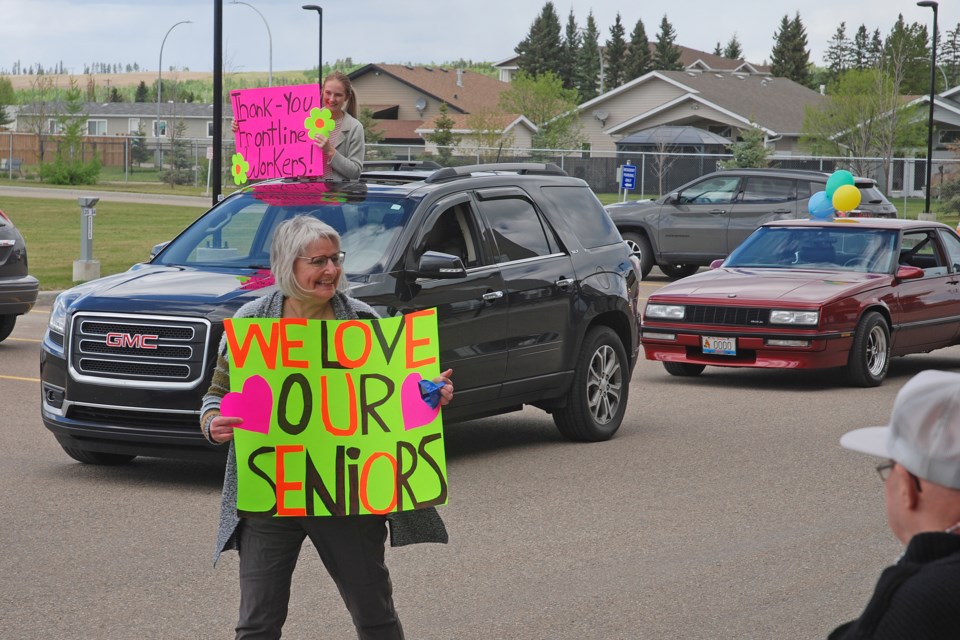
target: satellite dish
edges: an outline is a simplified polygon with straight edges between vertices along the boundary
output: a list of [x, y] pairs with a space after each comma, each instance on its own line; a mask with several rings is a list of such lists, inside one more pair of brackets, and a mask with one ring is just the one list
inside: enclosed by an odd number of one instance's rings
[[605, 124], [606, 119], [610, 116], [607, 111], [601, 110], [595, 110], [593, 113], [594, 118], [601, 122], [601, 124]]
[[425, 99], [421, 97], [416, 100], [415, 105], [416, 110], [421, 114], [426, 109], [427, 103]]

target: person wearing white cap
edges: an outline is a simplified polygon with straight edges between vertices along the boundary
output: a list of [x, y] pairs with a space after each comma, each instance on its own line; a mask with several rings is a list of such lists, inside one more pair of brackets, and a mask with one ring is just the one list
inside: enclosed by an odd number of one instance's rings
[[847, 433], [839, 441], [844, 448], [888, 459], [876, 468], [884, 479], [888, 522], [893, 534], [907, 546], [897, 563], [883, 571], [870, 601], [860, 617], [837, 628], [829, 635], [829, 640], [856, 639], [960, 639], [960, 462], [960, 374], [928, 369], [907, 382], [895, 398], [889, 426], [861, 428]]

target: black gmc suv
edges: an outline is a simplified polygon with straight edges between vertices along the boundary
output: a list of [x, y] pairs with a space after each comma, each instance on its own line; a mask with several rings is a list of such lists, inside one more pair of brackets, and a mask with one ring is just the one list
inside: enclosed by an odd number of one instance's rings
[[63, 292], [56, 298], [42, 346], [42, 419], [70, 457], [94, 464], [123, 464], [138, 455], [190, 457], [218, 450], [203, 439], [198, 426], [198, 409], [210, 377], [223, 322], [242, 304], [272, 288], [268, 253], [272, 232], [280, 221], [304, 213], [320, 218], [340, 231], [351, 294], [371, 304], [384, 316], [437, 307], [442, 367], [455, 370], [456, 401], [444, 410], [445, 423], [514, 411], [529, 403], [551, 413], [560, 432], [574, 441], [608, 440], [620, 426], [626, 408], [630, 378], [638, 353], [638, 264], [588, 185], [550, 164], [497, 164], [432, 170], [410, 169], [366, 171], [359, 182], [288, 179], [261, 182], [234, 193], [204, 214], [172, 241], [158, 246], [149, 262]]

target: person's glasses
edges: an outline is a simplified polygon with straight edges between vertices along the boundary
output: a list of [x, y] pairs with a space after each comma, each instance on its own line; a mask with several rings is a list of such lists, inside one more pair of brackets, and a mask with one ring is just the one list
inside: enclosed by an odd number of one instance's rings
[[[886, 482], [893, 468], [897, 463], [891, 460], [884, 463], [879, 464], [875, 467], [883, 482]], [[919, 478], [915, 475], [908, 471], [907, 470], [908, 475], [912, 478], [918, 492], [922, 492], [922, 487]]]
[[329, 256], [322, 255], [312, 256], [298, 256], [298, 259], [306, 260], [311, 267], [322, 269], [327, 266], [328, 262], [332, 262], [335, 267], [339, 267], [342, 265], [345, 258], [345, 252], [341, 251], [333, 255]]

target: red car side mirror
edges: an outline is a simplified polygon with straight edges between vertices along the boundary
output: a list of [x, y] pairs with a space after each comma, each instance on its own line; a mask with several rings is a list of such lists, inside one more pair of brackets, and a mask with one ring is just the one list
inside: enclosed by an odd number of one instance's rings
[[896, 274], [896, 278], [900, 280], [905, 280], [920, 279], [924, 277], [924, 270], [918, 267], [902, 265], [898, 267]]
[[709, 267], [710, 269], [714, 269], [718, 268], [723, 264], [724, 260], [725, 259], [715, 259], [710, 263]]

